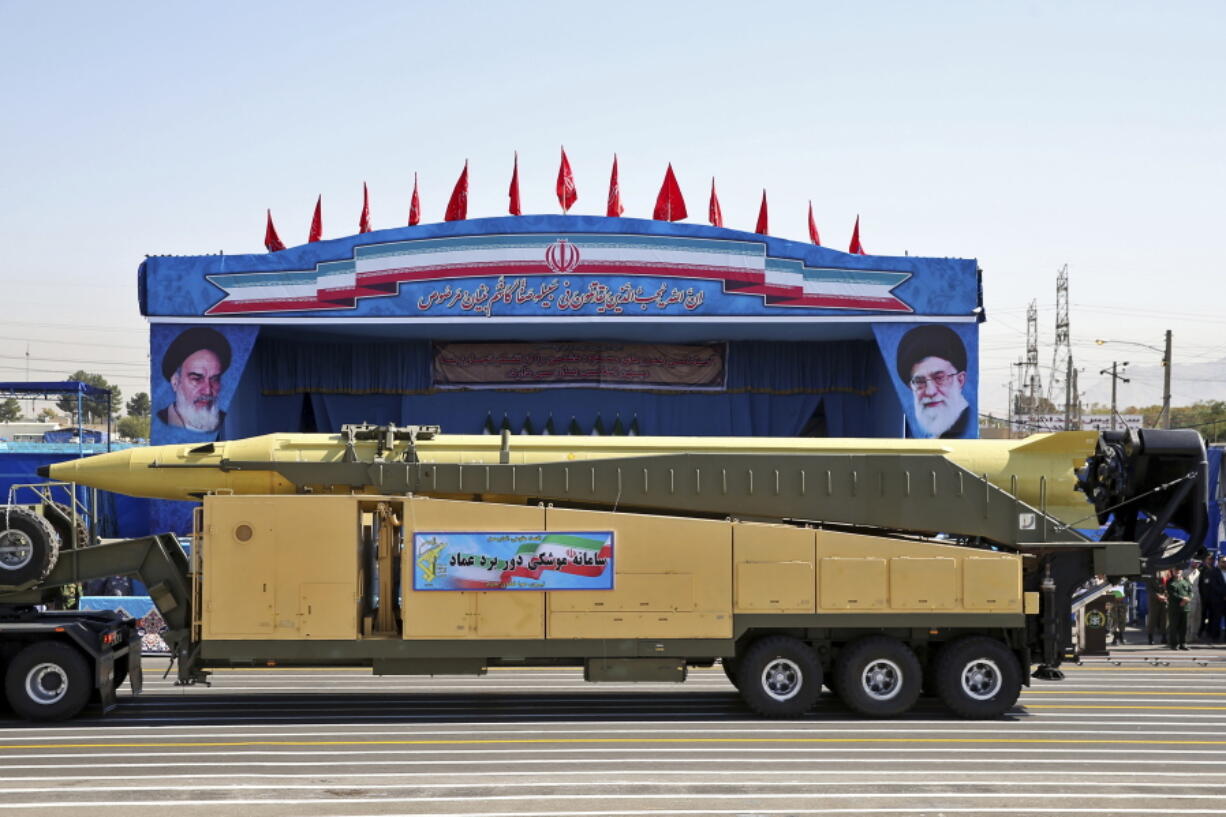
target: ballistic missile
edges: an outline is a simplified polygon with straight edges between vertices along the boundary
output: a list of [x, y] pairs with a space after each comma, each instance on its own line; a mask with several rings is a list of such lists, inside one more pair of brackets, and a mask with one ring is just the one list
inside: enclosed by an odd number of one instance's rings
[[[373, 433], [363, 435], [279, 433], [223, 442], [130, 448], [39, 468], [42, 477], [139, 497], [178, 500], [198, 499], [206, 493], [229, 492], [239, 494], [350, 493], [355, 487], [329, 484], [330, 464], [400, 462], [479, 464], [534, 464], [678, 454], [753, 454], [930, 455], [944, 457], [1014, 496], [1070, 525], [1084, 521], [1094, 512], [1083, 494], [1077, 492], [1075, 472], [1095, 452], [1097, 432], [1057, 432], [1032, 435], [1020, 440], [941, 440], [721, 437], [512, 436], [421, 433], [411, 440]], [[274, 463], [310, 464], [308, 481], [291, 481], [270, 466]], [[361, 492], [383, 493], [376, 479]]]

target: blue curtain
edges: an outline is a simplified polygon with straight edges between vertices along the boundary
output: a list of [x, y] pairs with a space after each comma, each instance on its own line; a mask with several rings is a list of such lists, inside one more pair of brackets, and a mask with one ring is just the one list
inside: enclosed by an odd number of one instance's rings
[[808, 342], [749, 341], [728, 343], [726, 390], [718, 392], [651, 391], [584, 388], [525, 390], [434, 390], [430, 385], [431, 345], [425, 341], [303, 342], [281, 339], [262, 339], [256, 349], [259, 385], [243, 383], [225, 429], [229, 438], [286, 430], [332, 432], [347, 423], [437, 424], [450, 433], [480, 433], [490, 418], [500, 428], [505, 417], [516, 434], [527, 425], [539, 434], [552, 416], [554, 433], [566, 433], [573, 420], [585, 434], [599, 425], [609, 434], [618, 418], [626, 429], [635, 420], [642, 435], [794, 436], [803, 433], [837, 436], [894, 436], [894, 395], [881, 384], [888, 381], [875, 344], [870, 341]]
[[330, 343], [293, 341], [281, 339], [262, 339], [257, 350], [265, 393], [279, 394], [304, 392], [346, 394], [401, 393], [429, 389], [431, 385], [431, 344], [427, 341], [398, 340]]

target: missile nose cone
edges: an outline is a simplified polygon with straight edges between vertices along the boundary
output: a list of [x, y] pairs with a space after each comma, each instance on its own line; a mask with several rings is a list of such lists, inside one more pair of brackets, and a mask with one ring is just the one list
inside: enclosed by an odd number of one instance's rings
[[45, 479], [50, 478], [50, 465], [45, 465], [37, 468], [36, 472], [39, 477]]

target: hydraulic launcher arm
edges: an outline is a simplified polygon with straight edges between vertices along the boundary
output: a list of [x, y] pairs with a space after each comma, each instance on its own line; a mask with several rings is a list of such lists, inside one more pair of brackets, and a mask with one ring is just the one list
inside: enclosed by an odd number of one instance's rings
[[[1102, 433], [1093, 452], [1077, 475], [1079, 488], [1093, 505], [1092, 519], [1105, 528], [1101, 540], [1103, 549], [1040, 549], [1041, 567], [1027, 576], [1027, 590], [1041, 590], [1043, 598], [1041, 621], [1032, 624], [1042, 630], [1033, 643], [1041, 645], [1039, 677], [1058, 678], [1063, 649], [1071, 643], [1071, 598], [1074, 590], [1095, 574], [1132, 576], [1183, 564], [1201, 548], [1207, 528], [1208, 474], [1204, 442], [1198, 433], [1187, 430], [1132, 430]], [[1183, 533], [1183, 538], [1168, 534], [1170, 529]], [[1104, 558], [1113, 551], [1119, 558]]]
[[[1107, 526], [1101, 540], [1136, 542], [1147, 570], [1158, 570], [1187, 562], [1202, 546], [1208, 526], [1208, 464], [1203, 440], [1197, 432], [1188, 430], [1130, 430], [1118, 432], [1104, 432], [1099, 438], [1095, 452], [1078, 475], [1079, 486], [1093, 505], [1098, 524]], [[1181, 530], [1186, 538], [1172, 537], [1167, 529]]]

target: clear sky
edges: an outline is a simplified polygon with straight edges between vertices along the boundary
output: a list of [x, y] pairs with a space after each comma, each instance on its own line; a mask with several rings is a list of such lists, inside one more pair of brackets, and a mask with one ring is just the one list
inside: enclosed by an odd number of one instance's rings
[[804, 241], [806, 202], [811, 199], [825, 244], [845, 250], [857, 213], [869, 253], [977, 257], [986, 274], [981, 407], [1003, 413], [1010, 366], [1024, 351], [1025, 307], [1040, 302], [1041, 362], [1050, 367], [1056, 271], [1070, 265], [1073, 335], [1083, 390], [1100, 386], [1099, 369], [1116, 359], [1133, 361], [1142, 393], [1160, 398], [1159, 352], [1094, 345], [1101, 336], [1160, 347], [1164, 328], [1175, 330], [1175, 402], [1226, 393], [1226, 363], [1200, 368], [1181, 383], [1181, 364], [1226, 361], [1226, 270], [1220, 248], [1226, 224], [1226, 2], [658, 2], [583, 3], [239, 2], [131, 4], [0, 1], [0, 65], [5, 113], [0, 119], [0, 304], [0, 379], [25, 379], [28, 343], [31, 379], [61, 379], [77, 367], [100, 372], [131, 394], [147, 388], [146, 330], [136, 304], [136, 269], [144, 255], [261, 251], [265, 208], [270, 208], [287, 244], [304, 241], [316, 195], [323, 194], [325, 238], [355, 233], [364, 179], [370, 185], [375, 228], [403, 225], [414, 171], [420, 173], [424, 221], [440, 220], [447, 195], [466, 157], [471, 164], [470, 216], [504, 214], [512, 151], [519, 150], [525, 212], [554, 212], [558, 144], [566, 144], [580, 190], [577, 213], [602, 213], [611, 154], [619, 153], [626, 215], [648, 217], [665, 165], [672, 161], [696, 222], [702, 219], [710, 176], [717, 178], [727, 225], [751, 230], [762, 187], [769, 192], [772, 234]]

